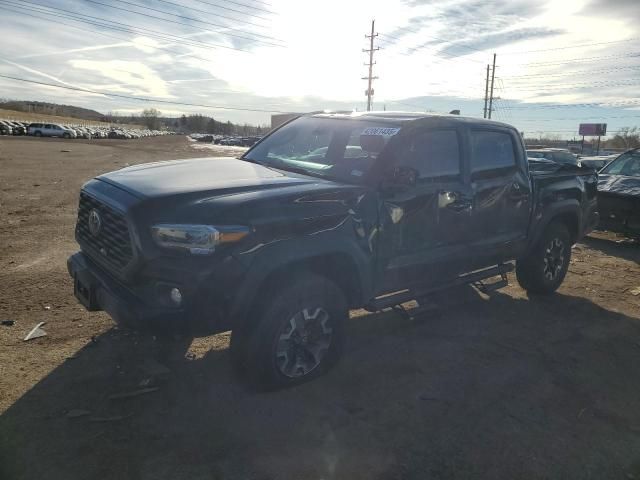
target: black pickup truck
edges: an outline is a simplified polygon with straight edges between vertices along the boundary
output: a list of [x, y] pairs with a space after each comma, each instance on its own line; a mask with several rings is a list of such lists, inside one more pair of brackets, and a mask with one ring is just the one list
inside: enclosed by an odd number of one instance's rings
[[[424, 301], [434, 291], [469, 282], [487, 290], [505, 285], [507, 273], [515, 268], [519, 283], [530, 293], [554, 293], [568, 270], [572, 244], [597, 223], [596, 202], [597, 176], [593, 170], [570, 165], [529, 165], [519, 132], [507, 124], [456, 116], [380, 112], [361, 114], [322, 114], [302, 116], [273, 131], [239, 159], [207, 158], [143, 164], [102, 175], [82, 186], [75, 237], [82, 249], [67, 260], [77, 299], [89, 310], [105, 310], [118, 322], [139, 327], [165, 328], [171, 326], [206, 333], [232, 330], [231, 357], [239, 368], [263, 387], [274, 388], [295, 384], [323, 373], [339, 357], [348, 309], [363, 308], [374, 311], [395, 307], [410, 300]], [[481, 283], [496, 276], [494, 284]]]

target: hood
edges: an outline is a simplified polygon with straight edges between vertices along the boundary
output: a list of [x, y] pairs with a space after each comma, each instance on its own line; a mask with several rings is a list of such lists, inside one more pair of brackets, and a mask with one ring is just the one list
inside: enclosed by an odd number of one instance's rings
[[632, 177], [619, 175], [599, 174], [598, 190], [599, 192], [636, 197], [640, 198], [640, 177]]
[[323, 181], [296, 174], [288, 174], [255, 164], [229, 157], [217, 158], [204, 158], [148, 163], [122, 169], [99, 176], [97, 179], [114, 185], [140, 198], [154, 198], [191, 193], [215, 192], [219, 194], [230, 193], [238, 193], [285, 186], [301, 185]]

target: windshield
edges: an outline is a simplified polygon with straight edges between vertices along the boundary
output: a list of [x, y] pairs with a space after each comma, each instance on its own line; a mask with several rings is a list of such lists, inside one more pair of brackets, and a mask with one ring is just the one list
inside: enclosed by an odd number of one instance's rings
[[401, 129], [396, 125], [349, 119], [302, 117], [284, 126], [272, 134], [245, 155], [242, 159], [254, 161], [267, 166], [352, 183], [360, 183], [371, 168], [391, 137]]
[[604, 168], [601, 173], [605, 174], [622, 175], [627, 176], [640, 177], [640, 152], [635, 152], [631, 153], [627, 153], [622, 155]]

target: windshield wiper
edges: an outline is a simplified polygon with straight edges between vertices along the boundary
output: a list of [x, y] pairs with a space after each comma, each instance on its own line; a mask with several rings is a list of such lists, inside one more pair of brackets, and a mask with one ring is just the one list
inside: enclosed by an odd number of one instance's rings
[[240, 157], [239, 160], [245, 161], [251, 163], [263, 166], [272, 170], [277, 170], [284, 171], [306, 175], [319, 178], [326, 178], [326, 176], [316, 172], [299, 167], [293, 166], [285, 161], [279, 160], [277, 166], [266, 164], [250, 158], [244, 157]]
[[314, 177], [321, 178], [326, 178], [326, 176], [314, 171], [305, 169], [305, 168], [293, 166], [284, 162], [282, 162], [285, 166], [274, 166], [273, 168], [280, 170]]

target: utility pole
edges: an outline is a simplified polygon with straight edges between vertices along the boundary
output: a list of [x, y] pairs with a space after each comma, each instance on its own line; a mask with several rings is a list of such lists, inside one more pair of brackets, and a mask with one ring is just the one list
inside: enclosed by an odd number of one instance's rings
[[368, 80], [368, 87], [365, 93], [367, 97], [367, 111], [371, 111], [372, 97], [374, 93], [372, 86], [372, 81], [379, 78], [373, 76], [373, 66], [375, 63], [373, 60], [373, 56], [375, 51], [379, 50], [379, 47], [374, 48], [374, 40], [378, 35], [375, 31], [375, 20], [372, 20], [371, 29], [371, 35], [365, 35], [370, 41], [369, 49], [363, 49], [363, 53], [364, 52], [369, 54], [369, 62], [364, 64], [368, 67], [368, 77], [362, 77], [363, 80]]
[[486, 79], [485, 86], [484, 107], [484, 113], [483, 118], [487, 119], [487, 110], [488, 98], [489, 78], [489, 72], [490, 66], [491, 65], [487, 64]]
[[496, 55], [494, 52], [493, 59], [493, 65], [492, 70], [491, 81], [490, 96], [489, 101], [488, 118], [491, 119], [492, 117], [492, 110], [493, 98], [494, 86], [496, 62]]

